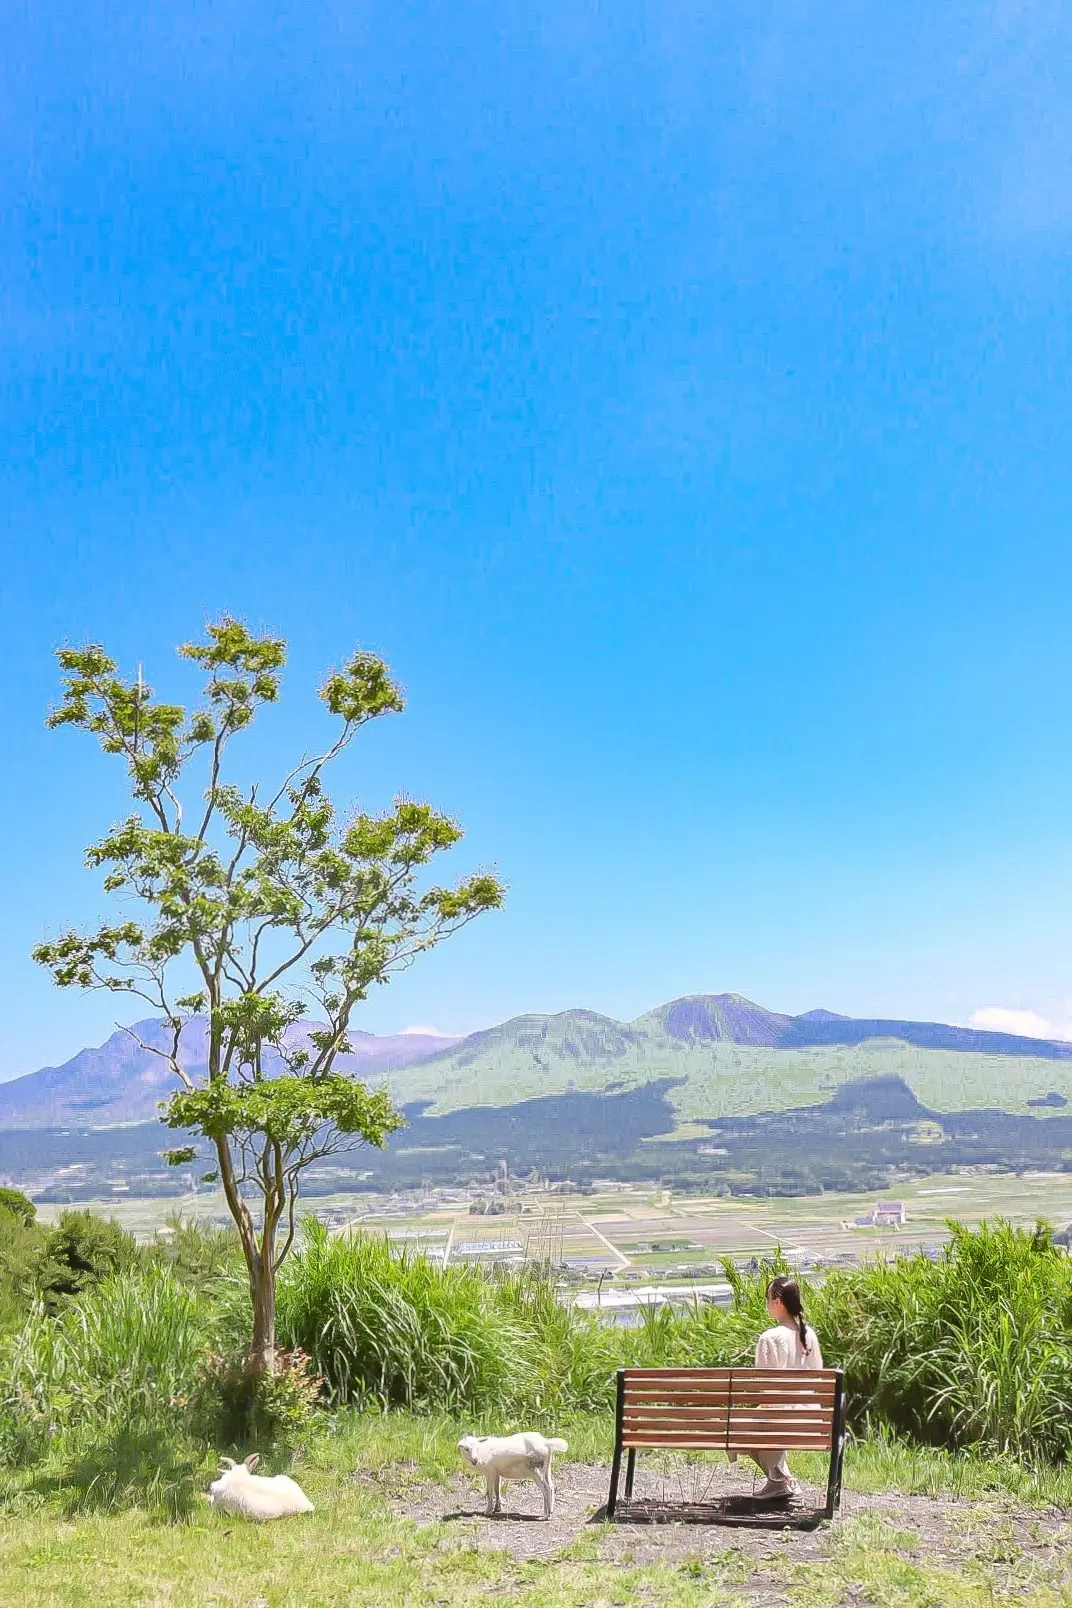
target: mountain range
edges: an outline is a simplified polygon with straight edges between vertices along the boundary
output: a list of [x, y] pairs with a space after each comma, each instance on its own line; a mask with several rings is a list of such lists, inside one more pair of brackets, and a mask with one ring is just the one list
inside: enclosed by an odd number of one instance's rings
[[[155, 1120], [159, 1102], [177, 1087], [177, 1081], [159, 1052], [170, 1044], [170, 1032], [163, 1021], [148, 1019], [116, 1031], [102, 1045], [84, 1049], [59, 1067], [48, 1067], [0, 1085], [0, 1129], [102, 1126]], [[457, 1038], [416, 1033], [385, 1036], [351, 1031], [352, 1053], [339, 1058], [339, 1067], [367, 1081], [453, 1047]], [[183, 1027], [178, 1060], [195, 1079], [206, 1067], [206, 1022], [196, 1017]], [[289, 1031], [288, 1041], [294, 1048], [305, 1047], [316, 1024], [300, 1024]], [[278, 1057], [267, 1056], [269, 1069], [278, 1069]]]
[[[436, 1117], [479, 1106], [512, 1106], [527, 1099], [578, 1092], [617, 1094], [665, 1080], [677, 1123], [820, 1105], [842, 1086], [863, 1079], [897, 1077], [929, 1108], [961, 1111], [984, 1105], [1011, 1112], [1063, 1107], [1072, 1095], [1072, 1043], [902, 1020], [855, 1019], [822, 1008], [794, 1016], [770, 1011], [735, 994], [685, 996], [624, 1022], [584, 1009], [525, 1015], [459, 1039], [412, 1033], [390, 1036], [354, 1032], [342, 1067], [372, 1083], [386, 1082], [395, 1100]], [[0, 1084], [0, 1129], [99, 1128], [152, 1121], [175, 1082], [157, 1051], [165, 1046], [165, 1025], [150, 1019], [116, 1032], [101, 1046], [84, 1049], [65, 1063]], [[181, 1062], [195, 1078], [205, 1065], [205, 1023], [197, 1018], [184, 1029], [180, 1049]], [[293, 1043], [301, 1044], [315, 1024], [293, 1029]]]

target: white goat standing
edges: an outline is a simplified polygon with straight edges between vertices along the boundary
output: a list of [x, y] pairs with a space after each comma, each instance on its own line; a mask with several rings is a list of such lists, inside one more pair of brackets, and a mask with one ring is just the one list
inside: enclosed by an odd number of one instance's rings
[[481, 1437], [466, 1434], [458, 1443], [458, 1448], [467, 1462], [484, 1476], [487, 1490], [486, 1516], [493, 1517], [501, 1512], [500, 1481], [531, 1481], [541, 1489], [544, 1502], [544, 1519], [550, 1519], [554, 1510], [555, 1488], [551, 1473], [552, 1453], [568, 1451], [567, 1441], [560, 1438], [547, 1438], [535, 1431], [504, 1437]]
[[259, 1454], [252, 1454], [238, 1465], [228, 1458], [220, 1458], [223, 1471], [210, 1487], [209, 1496], [212, 1507], [260, 1522], [315, 1510], [294, 1480], [285, 1475], [266, 1477], [253, 1473], [260, 1460]]

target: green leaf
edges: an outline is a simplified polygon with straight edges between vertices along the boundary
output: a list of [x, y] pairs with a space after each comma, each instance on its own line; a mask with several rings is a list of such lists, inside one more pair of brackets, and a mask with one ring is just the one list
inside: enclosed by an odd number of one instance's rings
[[167, 1150], [161, 1153], [168, 1166], [175, 1167], [186, 1165], [196, 1159], [197, 1152], [194, 1146], [186, 1146]]

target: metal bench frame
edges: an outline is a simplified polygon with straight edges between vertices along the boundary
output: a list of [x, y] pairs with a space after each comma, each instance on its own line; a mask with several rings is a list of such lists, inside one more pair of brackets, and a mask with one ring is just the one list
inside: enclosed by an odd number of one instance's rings
[[[833, 1369], [780, 1371], [749, 1368], [619, 1369], [618, 1373], [615, 1442], [606, 1517], [613, 1520], [617, 1511], [623, 1451], [628, 1450], [624, 1502], [631, 1502], [637, 1449], [716, 1450], [745, 1454], [751, 1448], [829, 1450], [829, 1469], [825, 1508], [815, 1512], [775, 1512], [772, 1504], [753, 1499], [751, 1508], [732, 1517], [715, 1504], [703, 1516], [711, 1522], [811, 1526], [823, 1519], [832, 1520], [840, 1504], [847, 1401], [842, 1371]], [[646, 1408], [649, 1423], [642, 1422]]]

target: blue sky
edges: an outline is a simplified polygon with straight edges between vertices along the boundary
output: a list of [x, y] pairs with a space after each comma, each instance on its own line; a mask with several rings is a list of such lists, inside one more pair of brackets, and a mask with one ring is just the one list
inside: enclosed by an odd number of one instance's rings
[[293, 654], [284, 701], [250, 747], [251, 770], [269, 773], [316, 735], [315, 678], [357, 643], [382, 651], [408, 689], [408, 713], [367, 736], [337, 778], [341, 796], [379, 805], [401, 787], [450, 809], [469, 831], [457, 865], [495, 864], [511, 886], [510, 904], [370, 1001], [360, 1025], [381, 1032], [423, 1022], [460, 1032], [520, 1011], [583, 1004], [624, 1018], [682, 992], [735, 989], [774, 1007], [969, 1020], [979, 1011], [1022, 1011], [1072, 1034], [1072, 702], [1069, 331], [1072, 224], [1072, 19], [1059, 4], [526, 4], [85, 4], [6, 8], [0, 91], [0, 478], [5, 868], [0, 1077], [59, 1060], [110, 1030], [113, 1001], [57, 995], [27, 957], [39, 937], [107, 909], [80, 852], [124, 807], [109, 766], [83, 738], [44, 732], [58, 641], [97, 639], [167, 692], [185, 689], [171, 649], [224, 609], [285, 634]]

